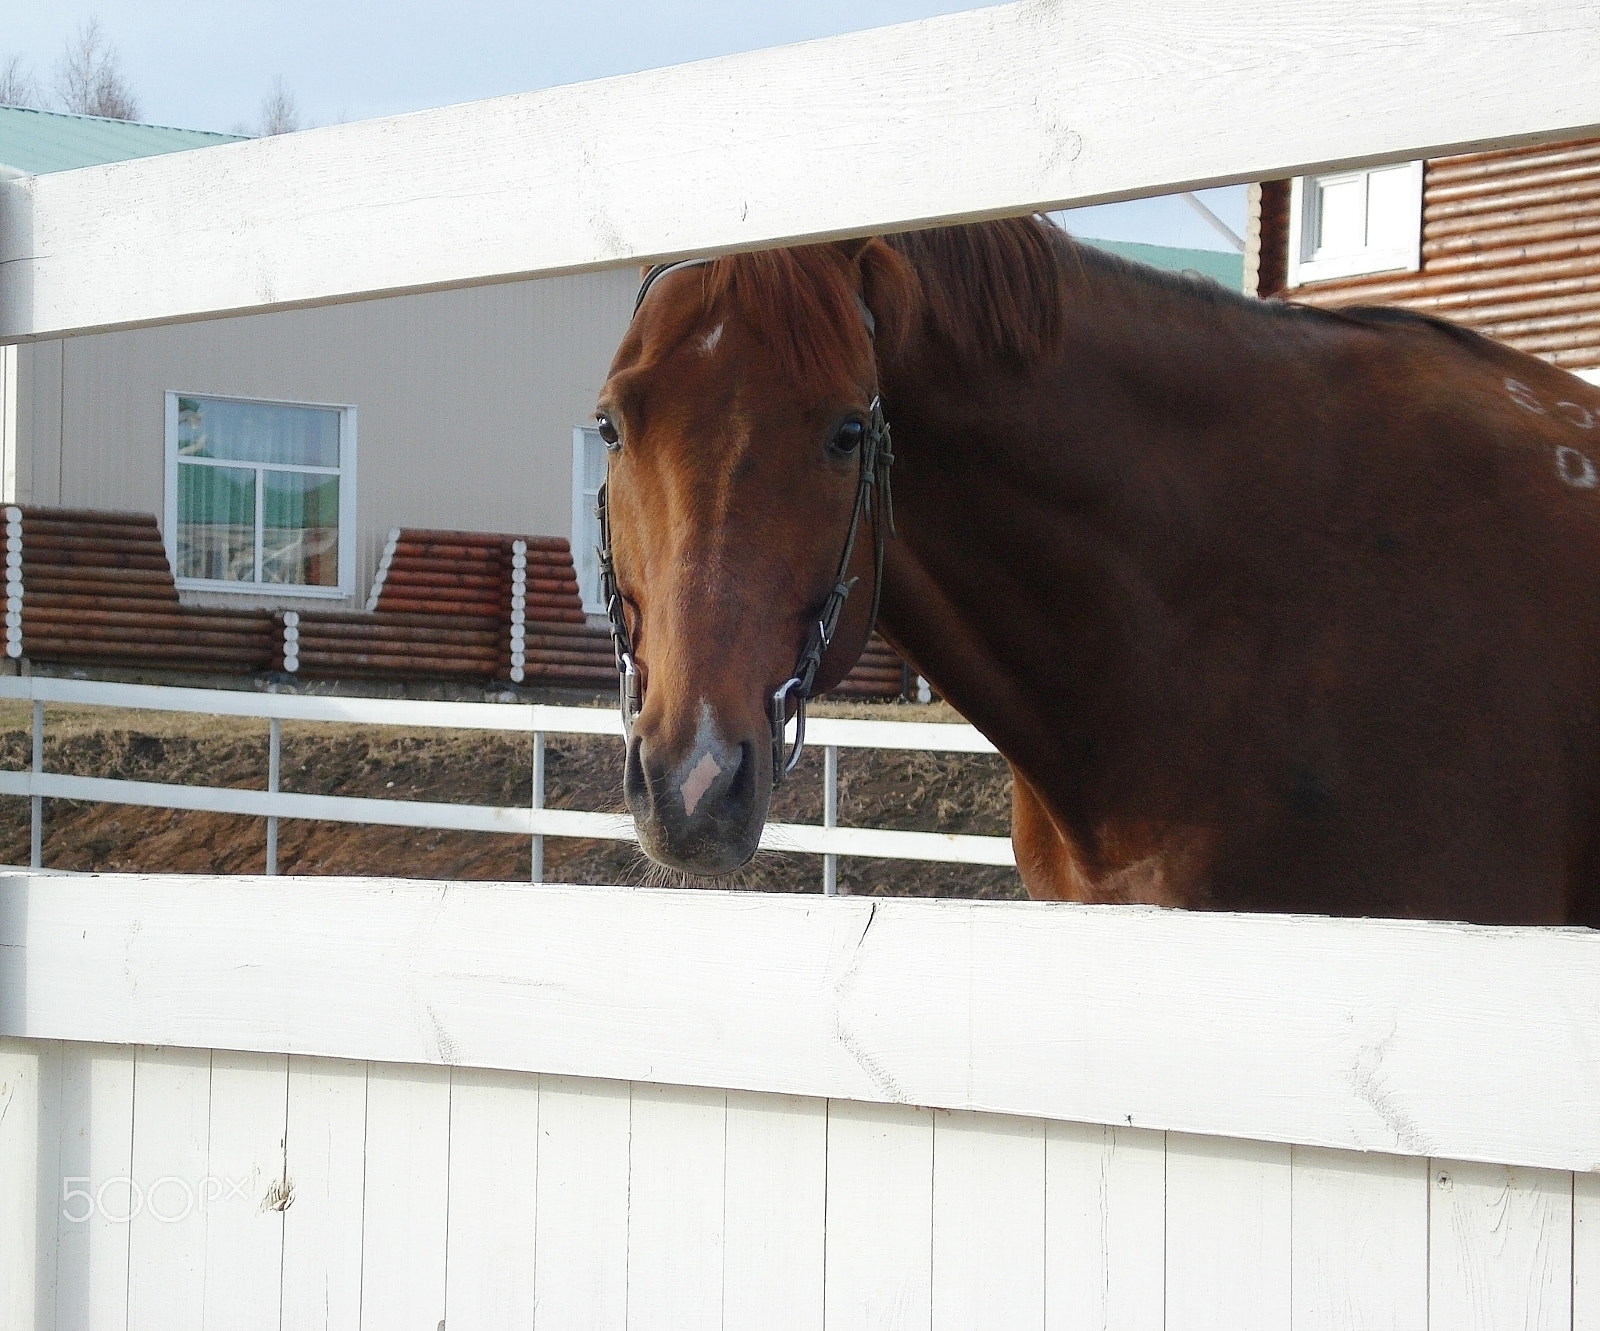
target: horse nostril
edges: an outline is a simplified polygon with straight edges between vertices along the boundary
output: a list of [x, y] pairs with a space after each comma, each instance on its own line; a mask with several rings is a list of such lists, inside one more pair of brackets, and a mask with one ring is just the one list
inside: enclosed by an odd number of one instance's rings
[[755, 801], [756, 763], [753, 743], [747, 740], [740, 744], [736, 754], [737, 767], [725, 793], [725, 807], [738, 818], [743, 819], [752, 808]]
[[643, 763], [643, 741], [641, 736], [634, 735], [627, 746], [624, 776], [624, 798], [630, 808], [638, 808], [642, 802], [646, 800], [648, 792], [648, 780], [645, 774]]

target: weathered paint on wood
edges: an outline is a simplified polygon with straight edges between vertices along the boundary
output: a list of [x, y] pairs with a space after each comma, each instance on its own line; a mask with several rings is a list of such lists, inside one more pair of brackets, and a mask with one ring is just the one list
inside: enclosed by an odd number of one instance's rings
[[[0, 1188], [6, 1331], [89, 1331], [170, 1313], [166, 1328], [271, 1324], [280, 1305], [282, 1327], [456, 1327], [790, 1326], [1247, 1327], [1460, 1331], [1474, 1327], [1593, 1328], [1600, 1313], [1595, 1277], [1596, 1176], [1350, 1153], [944, 1111], [493, 1071], [296, 1059], [277, 1057], [0, 1040], [0, 1158], [7, 1182], [35, 1169], [38, 1186]], [[182, 1212], [183, 1186], [231, 1167], [291, 1181], [284, 1211], [208, 1204], [198, 1244]], [[82, 1240], [93, 1235], [104, 1268], [91, 1290]], [[98, 1232], [76, 1222], [81, 1197], [101, 1208]], [[62, 1253], [59, 1306], [51, 1298], [50, 1252]], [[62, 1159], [73, 1172], [66, 1216], [58, 1201]], [[268, 1235], [255, 1258], [243, 1250], [250, 1225]], [[150, 1196], [177, 1228], [148, 1224]], [[131, 1179], [146, 1203], [130, 1222]], [[105, 1092], [91, 1114], [81, 1088]]]
[[1600, 1161], [1600, 1053], [1589, 1036], [1600, 1026], [1600, 935], [1590, 931], [1482, 928], [1409, 922], [1214, 915], [1056, 904], [798, 897], [737, 893], [371, 880], [31, 877], [0, 876], [0, 945], [16, 962], [0, 1012], [0, 1036], [151, 1043], [487, 1067], [1005, 1113], [1294, 1143], [1586, 1171]]
[[1575, 0], [1538, 0], [1466, 10], [1451, 0], [1413, 0], [1400, 15], [1387, 0], [1345, 0], [1335, 15], [1319, 0], [1149, 6], [1121, 0], [1009, 5], [575, 86], [0, 184], [0, 339], [13, 340], [586, 268], [1011, 213], [1230, 181], [1272, 179], [1335, 165], [1394, 160], [1584, 132], [1600, 124], [1600, 94], [1591, 75], [1600, 47], [1590, 7]]

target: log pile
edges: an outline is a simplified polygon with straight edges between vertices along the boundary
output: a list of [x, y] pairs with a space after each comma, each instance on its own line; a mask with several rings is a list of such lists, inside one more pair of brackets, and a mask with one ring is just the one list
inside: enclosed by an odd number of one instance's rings
[[839, 698], [864, 699], [884, 699], [910, 696], [913, 680], [906, 664], [878, 635], [873, 633], [861, 657], [844, 680], [827, 696]]
[[272, 617], [268, 611], [212, 609], [181, 605], [156, 520], [150, 514], [10, 506], [5, 509], [7, 566], [7, 656], [35, 660], [174, 669], [254, 672], [269, 667], [274, 650]]

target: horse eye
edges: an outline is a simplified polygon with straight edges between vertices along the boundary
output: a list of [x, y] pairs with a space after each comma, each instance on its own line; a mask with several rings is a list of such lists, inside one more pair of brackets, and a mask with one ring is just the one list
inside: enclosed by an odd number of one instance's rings
[[597, 413], [595, 417], [597, 432], [600, 436], [606, 448], [610, 451], [617, 451], [620, 447], [620, 435], [610, 418], [605, 413]]
[[847, 455], [855, 451], [860, 445], [864, 437], [865, 429], [863, 422], [857, 419], [850, 419], [841, 425], [832, 440], [830, 447], [836, 454]]

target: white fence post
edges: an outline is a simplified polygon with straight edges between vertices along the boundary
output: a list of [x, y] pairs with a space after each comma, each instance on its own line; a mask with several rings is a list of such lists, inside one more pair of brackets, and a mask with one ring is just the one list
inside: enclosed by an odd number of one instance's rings
[[[542, 810], [545, 805], [545, 771], [546, 757], [545, 734], [541, 731], [535, 731], [533, 737], [532, 806], [533, 810]], [[531, 839], [531, 881], [538, 884], [544, 881], [544, 835], [535, 831]]]
[[[31, 835], [30, 866], [37, 869], [42, 867], [42, 797], [36, 794], [30, 800]], [[34, 776], [43, 772], [43, 737], [44, 711], [42, 701], [34, 700], [32, 707], [32, 754], [31, 769]]]
[[[269, 721], [269, 758], [268, 791], [274, 794], [279, 791], [280, 779], [281, 719], [273, 716]], [[265, 873], [270, 876], [278, 873], [278, 838], [279, 824], [277, 815], [268, 815], [266, 822], [266, 856]]]
[[[823, 827], [832, 829], [837, 826], [837, 746], [829, 744], [824, 747], [824, 812]], [[824, 865], [823, 889], [826, 896], [838, 895], [837, 870], [837, 854], [828, 853], [823, 856]]]

